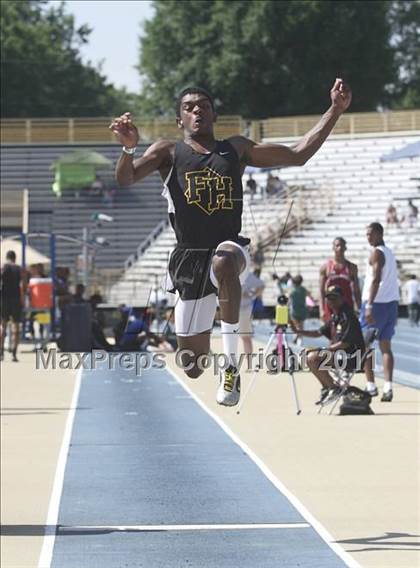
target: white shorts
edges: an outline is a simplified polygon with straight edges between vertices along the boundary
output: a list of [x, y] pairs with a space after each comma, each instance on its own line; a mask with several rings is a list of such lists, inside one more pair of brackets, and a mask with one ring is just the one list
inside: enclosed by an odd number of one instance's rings
[[[177, 292], [177, 297], [175, 307], [175, 331], [177, 336], [193, 336], [212, 329], [217, 306], [217, 295], [212, 293], [202, 298], [190, 300], [182, 300]], [[245, 281], [249, 271], [251, 263], [249, 252], [246, 248], [233, 241], [223, 241], [216, 249], [216, 253], [223, 244], [230, 244], [239, 248], [244, 256], [245, 262], [245, 266], [239, 277], [241, 284]], [[218, 283], [212, 267], [210, 269], [210, 279], [213, 285], [218, 289]]]
[[240, 310], [239, 319], [239, 333], [242, 334], [250, 335], [253, 333], [252, 318], [252, 303], [249, 307]]

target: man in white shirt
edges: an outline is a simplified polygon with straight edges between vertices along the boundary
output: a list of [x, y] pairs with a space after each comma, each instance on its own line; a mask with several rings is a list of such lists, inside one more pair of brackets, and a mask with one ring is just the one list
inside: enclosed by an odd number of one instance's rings
[[[376, 222], [368, 225], [366, 234], [368, 242], [373, 248], [368, 259], [362, 297], [362, 306], [360, 316], [361, 329], [377, 328], [380, 349], [383, 357], [384, 379], [384, 389], [381, 401], [386, 402], [391, 402], [393, 397], [392, 386], [394, 359], [391, 347], [391, 340], [394, 335], [398, 314], [399, 291], [397, 265], [392, 251], [385, 245], [383, 237], [384, 230], [381, 224]], [[375, 397], [378, 393], [374, 380], [371, 358], [368, 358], [365, 368], [367, 380], [367, 391]]]
[[411, 325], [419, 325], [420, 313], [420, 283], [415, 275], [411, 275], [409, 280], [404, 284], [403, 289], [406, 296], [408, 315]]
[[250, 272], [242, 285], [242, 292], [239, 319], [239, 332], [243, 342], [245, 355], [251, 354], [253, 349], [252, 338], [253, 333], [252, 324], [252, 315], [254, 300], [261, 295], [265, 286], [264, 282], [259, 278], [260, 274], [260, 270], [255, 268], [254, 272]]

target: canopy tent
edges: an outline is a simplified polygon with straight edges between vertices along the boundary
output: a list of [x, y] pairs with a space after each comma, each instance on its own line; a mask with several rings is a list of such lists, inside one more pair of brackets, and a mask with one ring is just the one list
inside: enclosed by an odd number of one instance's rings
[[[2, 239], [0, 243], [1, 253], [1, 266], [6, 262], [6, 255], [8, 251], [14, 251], [16, 255], [16, 260], [17, 264], [22, 264], [22, 244], [20, 240]], [[29, 245], [26, 245], [25, 252], [26, 261], [26, 265], [37, 264], [41, 263], [46, 265], [50, 265], [50, 259], [44, 255], [34, 248]]]
[[414, 158], [420, 156], [420, 140], [405, 146], [397, 150], [385, 155], [381, 157], [381, 162], [388, 161], [393, 161], [401, 159]]
[[85, 187], [89, 187], [94, 182], [97, 169], [111, 168], [113, 163], [109, 159], [97, 152], [89, 150], [76, 150], [75, 152], [69, 153], [62, 156], [55, 160], [51, 165], [50, 169], [55, 170], [55, 180], [52, 187], [54, 192], [59, 196], [61, 195], [63, 190], [73, 189], [79, 190]]

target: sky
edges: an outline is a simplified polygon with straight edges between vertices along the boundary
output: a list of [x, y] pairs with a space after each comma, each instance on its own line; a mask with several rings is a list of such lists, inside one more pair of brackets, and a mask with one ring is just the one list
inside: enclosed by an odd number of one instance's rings
[[[75, 16], [76, 28], [87, 23], [92, 30], [89, 39], [89, 43], [81, 51], [85, 62], [89, 60], [95, 65], [103, 60], [102, 72], [116, 87], [126, 87], [129, 91], [136, 92], [140, 91], [140, 75], [133, 67], [138, 63], [139, 49], [139, 37], [144, 19], [150, 19], [153, 14], [152, 2], [144, 0], [118, 0], [69, 0], [65, 2], [67, 12]], [[60, 5], [59, 1], [51, 0], [48, 5]]]

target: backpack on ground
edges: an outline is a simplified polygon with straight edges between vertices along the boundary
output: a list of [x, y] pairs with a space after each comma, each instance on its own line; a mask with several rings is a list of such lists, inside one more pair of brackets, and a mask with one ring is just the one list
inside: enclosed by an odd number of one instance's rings
[[368, 392], [353, 386], [349, 386], [346, 392], [342, 399], [342, 403], [339, 409], [339, 415], [373, 415], [374, 413], [370, 406], [372, 398]]

